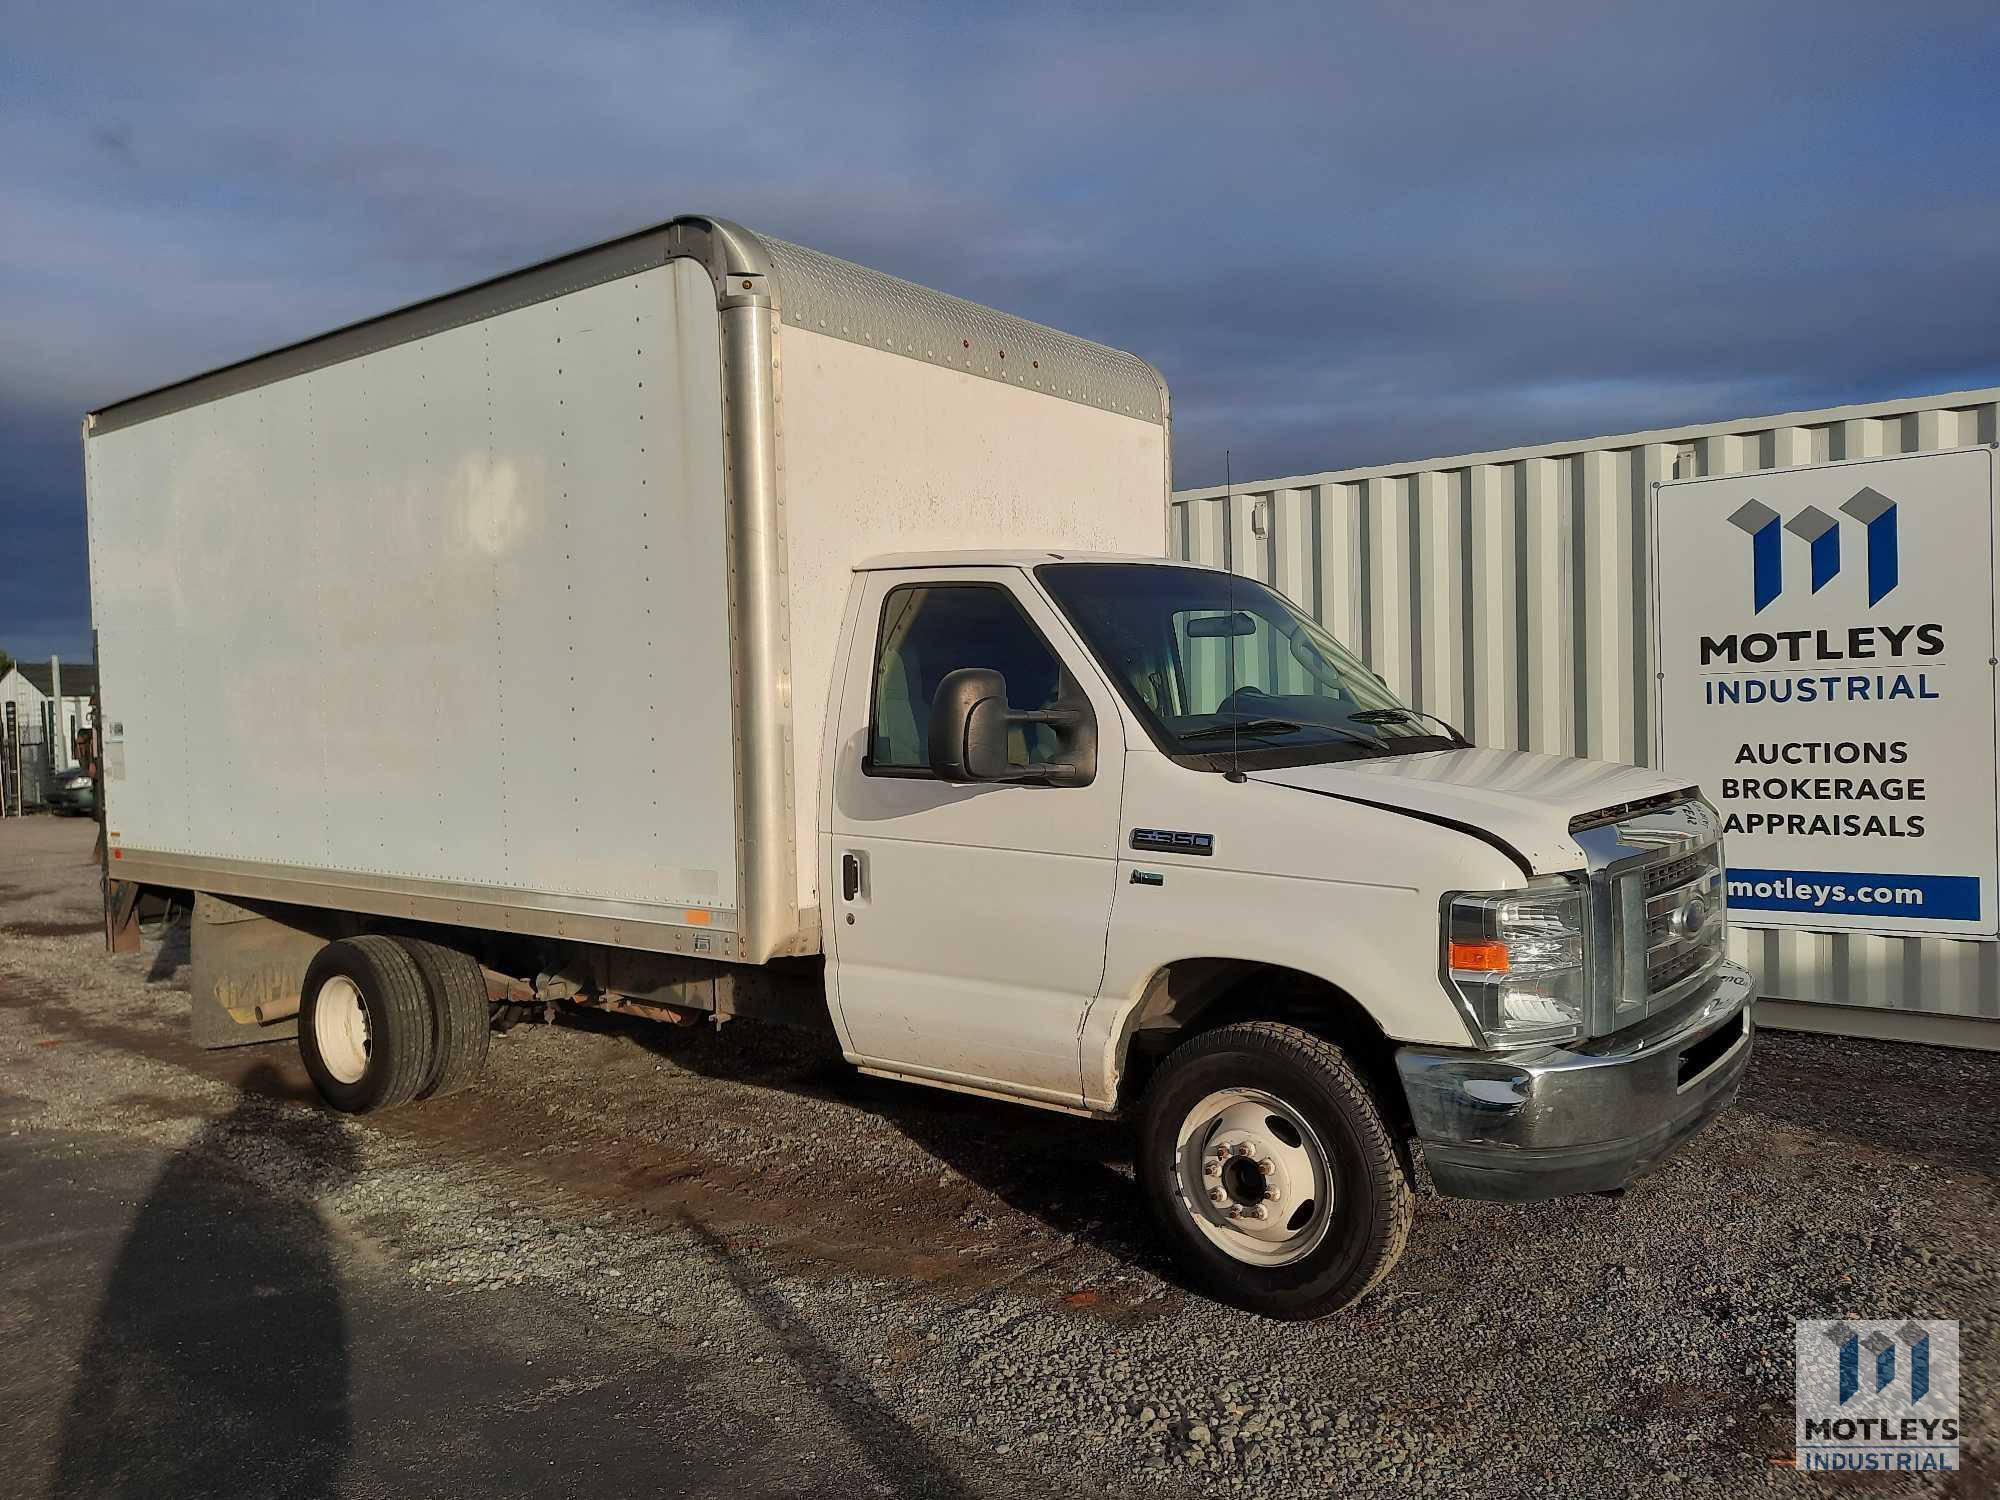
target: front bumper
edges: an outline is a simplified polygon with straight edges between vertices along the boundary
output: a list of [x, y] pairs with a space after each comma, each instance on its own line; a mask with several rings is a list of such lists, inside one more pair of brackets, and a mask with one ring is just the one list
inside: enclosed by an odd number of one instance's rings
[[1725, 962], [1698, 998], [1668, 1016], [1598, 1041], [1515, 1054], [1476, 1053], [1423, 1047], [1400, 1048], [1396, 1058], [1418, 1137], [1435, 1185], [1448, 1196], [1517, 1202], [1620, 1188], [1660, 1161], [1733, 1101], [1751, 1052], [1753, 981], [1747, 969]]

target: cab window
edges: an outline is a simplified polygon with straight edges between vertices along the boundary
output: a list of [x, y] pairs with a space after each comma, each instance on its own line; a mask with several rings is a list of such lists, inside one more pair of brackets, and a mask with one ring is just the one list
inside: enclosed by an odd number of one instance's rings
[[[927, 741], [930, 709], [940, 682], [952, 671], [968, 667], [993, 669], [1004, 675], [1010, 709], [1028, 711], [1054, 707], [1063, 692], [1063, 670], [1057, 657], [1005, 587], [987, 584], [917, 584], [893, 588], [884, 600], [874, 667], [868, 752], [863, 769], [870, 774], [930, 776]], [[1011, 729], [1008, 761], [1016, 766], [1048, 765], [1061, 750], [1053, 729], [1043, 724]]]

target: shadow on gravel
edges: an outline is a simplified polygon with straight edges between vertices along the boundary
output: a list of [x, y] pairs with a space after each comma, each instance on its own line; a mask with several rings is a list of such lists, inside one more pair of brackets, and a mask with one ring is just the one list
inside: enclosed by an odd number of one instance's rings
[[625, 1037], [647, 1050], [706, 1077], [839, 1102], [883, 1119], [920, 1148], [971, 1182], [1061, 1236], [1084, 1242], [1127, 1264], [1178, 1285], [1177, 1277], [1154, 1235], [1130, 1170], [1131, 1142], [1124, 1126], [863, 1075], [844, 1062], [833, 1039], [767, 1027], [718, 1034], [706, 1027], [674, 1027], [604, 1012], [565, 1013], [561, 1024]]
[[255, 1151], [262, 1172], [318, 1184], [352, 1174], [353, 1147], [333, 1119], [279, 1109], [262, 1098], [246, 1098], [171, 1158], [140, 1206], [110, 1274], [64, 1420], [51, 1496], [315, 1497], [335, 1494], [350, 1438], [346, 1320], [324, 1228], [309, 1202], [274, 1197], [229, 1164]]
[[778, 1341], [791, 1365], [810, 1379], [821, 1402], [863, 1455], [893, 1484], [896, 1494], [951, 1500], [969, 1500], [973, 1494], [922, 1437], [870, 1388], [864, 1377], [850, 1372], [842, 1358], [805, 1327], [779, 1295], [728, 1249], [726, 1242], [701, 1222], [683, 1213], [681, 1223], [699, 1239], [755, 1317]]
[[163, 983], [171, 980], [191, 962], [191, 923], [188, 917], [181, 915], [166, 923], [159, 935], [158, 946], [146, 977], [147, 984]]
[[102, 930], [102, 922], [92, 921], [30, 921], [11, 923], [0, 926], [0, 934], [23, 937], [63, 937], [95, 934]]

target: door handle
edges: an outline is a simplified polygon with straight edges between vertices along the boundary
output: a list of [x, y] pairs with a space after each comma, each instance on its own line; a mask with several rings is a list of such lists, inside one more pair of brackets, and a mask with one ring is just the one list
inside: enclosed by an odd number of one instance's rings
[[852, 852], [845, 852], [842, 857], [842, 891], [844, 900], [852, 902], [858, 894], [861, 882], [861, 860], [859, 854]]

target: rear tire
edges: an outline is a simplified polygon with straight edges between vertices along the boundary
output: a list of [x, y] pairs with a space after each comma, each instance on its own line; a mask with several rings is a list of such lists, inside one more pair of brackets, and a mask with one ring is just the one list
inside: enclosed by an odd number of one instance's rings
[[476, 1081], [487, 1061], [491, 1017], [483, 971], [477, 961], [464, 953], [424, 939], [399, 935], [394, 940], [408, 953], [421, 975], [428, 994], [433, 1024], [432, 1064], [416, 1098], [442, 1097], [458, 1091]]
[[1276, 1319], [1311, 1319], [1351, 1306], [1390, 1272], [1406, 1245], [1413, 1222], [1413, 1197], [1392, 1137], [1367, 1086], [1338, 1047], [1295, 1026], [1257, 1021], [1228, 1025], [1196, 1036], [1168, 1055], [1152, 1079], [1142, 1103], [1138, 1168], [1147, 1205], [1185, 1276], [1218, 1300]]
[[313, 958], [302, 985], [298, 1030], [301, 1057], [321, 1096], [335, 1108], [355, 1115], [393, 1108], [414, 1098], [433, 1065], [432, 1016], [423, 976], [407, 951], [388, 936], [368, 935], [329, 943]]

